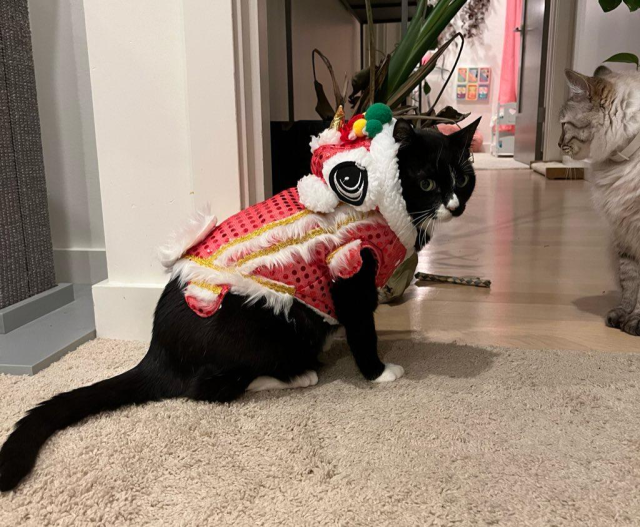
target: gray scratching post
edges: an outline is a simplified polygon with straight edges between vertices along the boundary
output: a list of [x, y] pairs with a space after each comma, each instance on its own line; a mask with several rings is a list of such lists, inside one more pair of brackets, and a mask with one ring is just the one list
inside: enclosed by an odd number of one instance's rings
[[2, 260], [0, 267], [0, 309], [52, 288], [56, 286], [39, 120], [27, 0], [3, 0], [0, 4], [0, 253]]
[[56, 285], [41, 137], [27, 0], [0, 0], [0, 373], [33, 374], [85, 341], [95, 337], [95, 325], [90, 287], [75, 287], [70, 284]]

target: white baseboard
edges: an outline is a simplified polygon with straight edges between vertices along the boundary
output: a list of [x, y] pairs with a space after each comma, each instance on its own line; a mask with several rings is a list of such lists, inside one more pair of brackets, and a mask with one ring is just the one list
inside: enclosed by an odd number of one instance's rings
[[106, 251], [103, 249], [72, 249], [54, 249], [54, 262], [57, 282], [62, 283], [91, 284], [95, 284], [104, 280], [107, 278], [107, 270]]
[[113, 282], [106, 280], [97, 284], [92, 287], [95, 310], [96, 329], [97, 337], [129, 340], [150, 341], [154, 309], [166, 284], [133, 284]]

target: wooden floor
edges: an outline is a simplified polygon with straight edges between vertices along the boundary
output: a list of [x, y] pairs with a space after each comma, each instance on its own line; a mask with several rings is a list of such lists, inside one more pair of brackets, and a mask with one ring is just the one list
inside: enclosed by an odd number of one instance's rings
[[478, 171], [476, 190], [463, 217], [437, 228], [434, 240], [420, 255], [419, 271], [461, 276], [472, 275], [492, 279], [491, 290], [445, 284], [411, 285], [399, 305], [382, 305], [376, 314], [380, 338], [425, 337], [434, 341], [525, 348], [618, 351], [640, 351], [640, 337], [632, 337], [604, 325], [603, 316], [616, 302], [618, 295], [607, 245], [605, 228], [591, 206], [587, 183], [583, 181], [550, 181], [527, 170]]

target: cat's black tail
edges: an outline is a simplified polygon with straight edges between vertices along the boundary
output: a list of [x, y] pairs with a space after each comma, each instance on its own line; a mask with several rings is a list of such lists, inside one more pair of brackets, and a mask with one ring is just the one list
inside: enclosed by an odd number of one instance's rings
[[106, 411], [114, 410], [126, 405], [140, 403], [160, 399], [156, 383], [151, 382], [141, 364], [132, 369], [117, 376], [94, 384], [57, 395], [33, 408], [18, 423], [0, 450], [0, 492], [13, 490], [24, 477], [28, 475], [34, 467], [39, 451], [49, 437], [58, 431], [75, 424], [88, 417]]

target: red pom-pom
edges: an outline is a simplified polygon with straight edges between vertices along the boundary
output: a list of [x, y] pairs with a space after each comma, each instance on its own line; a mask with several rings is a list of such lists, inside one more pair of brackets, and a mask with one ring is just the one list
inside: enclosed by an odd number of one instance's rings
[[341, 139], [342, 142], [349, 142], [349, 135], [353, 128], [353, 124], [359, 119], [364, 118], [364, 114], [362, 113], [353, 115], [348, 122], [343, 125], [340, 131]]

